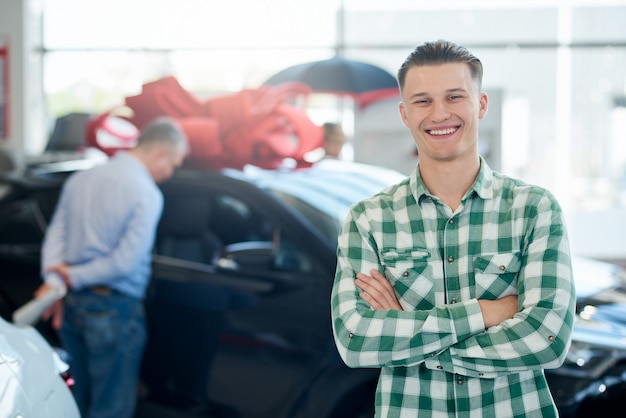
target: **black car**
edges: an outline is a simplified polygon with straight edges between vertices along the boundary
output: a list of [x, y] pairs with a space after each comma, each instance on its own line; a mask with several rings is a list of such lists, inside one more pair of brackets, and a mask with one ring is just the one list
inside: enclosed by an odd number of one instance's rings
[[[310, 168], [271, 170], [253, 168], [220, 170], [183, 169], [161, 186], [166, 200], [154, 248], [153, 275], [146, 299], [149, 338], [142, 369], [142, 398], [186, 410], [204, 405], [210, 416], [264, 418], [346, 418], [371, 417], [378, 369], [348, 369], [339, 358], [332, 337], [330, 318], [330, 294], [336, 262], [336, 240], [339, 227], [351, 204], [401, 179], [403, 175], [384, 168], [342, 161], [324, 160]], [[604, 269], [608, 265], [594, 262], [590, 276], [584, 274], [587, 260], [577, 259], [575, 266], [579, 303], [572, 347], [563, 367], [545, 372], [563, 418], [582, 417], [614, 410], [626, 393], [626, 297], [617, 271]], [[0, 209], [0, 311], [4, 317], [31, 298], [39, 282], [39, 247], [48, 221], [56, 203], [60, 185], [70, 172], [83, 167], [68, 167], [66, 163], [37, 165], [21, 175], [6, 178]], [[56, 338], [45, 324], [38, 324], [50, 339]]]

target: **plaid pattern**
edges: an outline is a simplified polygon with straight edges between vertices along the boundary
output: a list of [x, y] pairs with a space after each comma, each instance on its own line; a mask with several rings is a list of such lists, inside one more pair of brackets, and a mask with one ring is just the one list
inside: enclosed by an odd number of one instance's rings
[[[492, 171], [482, 159], [479, 176], [454, 213], [426, 190], [417, 170], [404, 181], [354, 205], [338, 237], [338, 263], [332, 294], [332, 315], [335, 343], [347, 366], [381, 368], [376, 397], [376, 417], [421, 417], [553, 417], [558, 415], [542, 370], [561, 366], [569, 347], [574, 317], [575, 297], [567, 233], [561, 208], [550, 192]], [[404, 311], [373, 310], [359, 295], [354, 280], [357, 272], [368, 273], [374, 268], [382, 272], [391, 283]], [[518, 294], [520, 310], [514, 318], [485, 330], [478, 299], [495, 299], [512, 294]]]

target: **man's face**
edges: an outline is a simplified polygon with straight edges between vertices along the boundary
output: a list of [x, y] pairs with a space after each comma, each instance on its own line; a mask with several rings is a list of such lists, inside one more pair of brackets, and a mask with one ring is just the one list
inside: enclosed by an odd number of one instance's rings
[[426, 158], [436, 161], [449, 161], [478, 154], [478, 121], [486, 115], [488, 103], [487, 95], [478, 91], [478, 86], [472, 78], [468, 65], [464, 63], [448, 63], [440, 65], [414, 66], [408, 70], [402, 92], [402, 101], [400, 105], [400, 111], [403, 122], [409, 128], [416, 143], [421, 160]]
[[330, 133], [327, 137], [325, 146], [327, 155], [337, 157], [341, 152], [343, 147], [346, 142], [346, 137], [342, 130], [337, 130]]
[[157, 157], [154, 159], [153, 166], [151, 170], [152, 175], [156, 183], [160, 183], [172, 177], [175, 169], [181, 166], [186, 154], [185, 150], [181, 147], [173, 149], [170, 145], [165, 147], [161, 147]]

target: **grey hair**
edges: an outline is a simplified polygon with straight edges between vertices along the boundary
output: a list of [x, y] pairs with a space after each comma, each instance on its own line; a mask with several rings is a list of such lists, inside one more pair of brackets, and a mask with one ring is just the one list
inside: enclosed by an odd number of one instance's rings
[[171, 144], [173, 148], [180, 148], [187, 151], [189, 146], [186, 135], [180, 126], [172, 117], [162, 116], [151, 121], [143, 127], [137, 141], [137, 147], [160, 143], [167, 143]]

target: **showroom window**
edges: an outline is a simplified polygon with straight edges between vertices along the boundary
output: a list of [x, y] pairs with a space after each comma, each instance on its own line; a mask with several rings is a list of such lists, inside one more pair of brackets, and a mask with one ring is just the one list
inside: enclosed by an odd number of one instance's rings
[[[624, 103], [626, 96], [626, 1], [477, 1], [470, 8], [465, 1], [418, 2], [402, 0], [322, 0], [313, 2], [234, 0], [230, 1], [184, 0], [154, 2], [147, 0], [98, 2], [75, 0], [46, 1], [43, 16], [44, 87], [51, 118], [71, 112], [103, 112], [124, 104], [124, 98], [138, 93], [144, 83], [173, 74], [183, 86], [201, 99], [261, 86], [273, 73], [298, 63], [329, 58], [338, 52], [349, 58], [374, 63], [394, 74], [412, 48], [423, 41], [446, 38], [468, 46], [485, 64], [484, 88], [493, 94], [480, 143], [495, 169], [551, 189], [567, 211], [605, 211], [625, 207], [626, 180], [624, 154]], [[346, 119], [356, 161], [385, 165], [409, 173], [417, 158], [411, 150], [412, 140], [398, 117], [396, 100], [357, 110], [338, 100], [318, 96], [308, 104], [311, 117], [317, 124], [327, 119]]]

